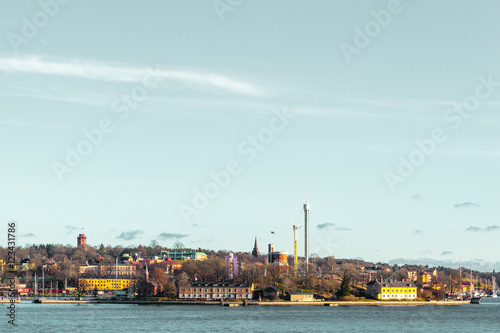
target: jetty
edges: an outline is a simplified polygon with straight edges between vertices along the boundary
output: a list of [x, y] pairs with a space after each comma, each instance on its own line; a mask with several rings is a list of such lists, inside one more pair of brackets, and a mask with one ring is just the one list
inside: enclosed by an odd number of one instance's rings
[[268, 306], [334, 306], [332, 307], [341, 306], [414, 306], [437, 305], [441, 305], [445, 306], [450, 305], [461, 305], [470, 304], [469, 300], [464, 301], [319, 301], [289, 302], [285, 301], [277, 302], [257, 302], [257, 304], [249, 303], [249, 305]]
[[470, 304], [470, 300], [458, 301], [375, 301], [377, 300], [369, 301], [297, 301], [293, 302], [289, 301], [259, 302], [259, 301], [237, 302], [201, 301], [170, 301], [166, 300], [154, 301], [128, 300], [104, 300], [100, 299], [92, 300], [65, 300], [43, 299], [35, 299], [32, 303], [45, 304], [80, 304], [84, 303], [95, 304], [124, 304], [147, 305], [199, 305], [222, 306], [228, 307], [249, 306], [325, 306], [329, 307], [348, 306], [424, 306], [428, 305], [447, 306], [454, 306]]
[[61, 300], [47, 299], [43, 299], [39, 298], [41, 299], [34, 299], [32, 302], [32, 303], [43, 304], [49, 303], [54, 304], [73, 304], [92, 303], [97, 303], [97, 301], [95, 300]]
[[[11, 303], [11, 299], [7, 298], [5, 299], [0, 300], [0, 303]], [[13, 302], [16, 303], [21, 303], [21, 300], [19, 299], [13, 299]]]

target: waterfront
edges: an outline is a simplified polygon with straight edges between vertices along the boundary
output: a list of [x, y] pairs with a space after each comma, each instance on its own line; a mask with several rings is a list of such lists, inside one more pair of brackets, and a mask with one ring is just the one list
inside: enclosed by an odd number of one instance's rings
[[[207, 332], [239, 331], [260, 332], [329, 332], [333, 331], [390, 332], [398, 331], [413, 332], [429, 332], [446, 331], [459, 332], [470, 331], [493, 332], [498, 331], [498, 317], [500, 313], [500, 299], [485, 298], [480, 305], [446, 306], [384, 307], [383, 306], [325, 307], [296, 306], [292, 307], [264, 307], [254, 306], [233, 308], [217, 306], [177, 306], [109, 304], [36, 304], [24, 302], [16, 307], [16, 331], [29, 332], [59, 332], [71, 330], [93, 332]], [[5, 319], [1, 327], [9, 327]]]

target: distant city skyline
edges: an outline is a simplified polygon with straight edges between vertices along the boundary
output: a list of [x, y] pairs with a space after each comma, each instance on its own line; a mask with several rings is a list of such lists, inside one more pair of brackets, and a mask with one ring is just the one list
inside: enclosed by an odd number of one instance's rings
[[[18, 244], [60, 243], [74, 245], [77, 234], [86, 234], [89, 245], [127, 245], [150, 244], [154, 240], [166, 248], [179, 241], [188, 247], [251, 252], [256, 238], [261, 251], [272, 241], [277, 249], [294, 254], [293, 225], [304, 226], [305, 187], [310, 207], [309, 254], [362, 259], [373, 262], [438, 262], [451, 267], [472, 260], [485, 269], [500, 269], [496, 239], [500, 237], [499, 176], [500, 163], [499, 134], [500, 76], [497, 14], [500, 4], [462, 1], [343, 1], [310, 3], [283, 1], [246, 1], [226, 7], [210, 2], [151, 1], [147, 7], [139, 3], [50, 1], [0, 4], [0, 132], [3, 162], [0, 166], [2, 221], [18, 220]], [[299, 228], [298, 254], [304, 255], [304, 230]], [[5, 227], [0, 232], [5, 245]]]

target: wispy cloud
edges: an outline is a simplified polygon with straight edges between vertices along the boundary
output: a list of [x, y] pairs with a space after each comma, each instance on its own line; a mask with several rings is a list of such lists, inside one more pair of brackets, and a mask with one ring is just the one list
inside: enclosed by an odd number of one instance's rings
[[415, 200], [422, 200], [423, 198], [423, 197], [417, 194], [416, 194], [412, 196], [412, 199]]
[[333, 223], [322, 223], [324, 224], [319, 224], [318, 223], [317, 228], [321, 230], [322, 229], [334, 227], [336, 225]]
[[218, 74], [207, 72], [198, 72], [191, 70], [177, 70], [164, 68], [157, 65], [155, 69], [148, 69], [148, 66], [139, 66], [131, 64], [104, 62], [80, 59], [52, 59], [30, 56], [24, 57], [0, 57], [0, 71], [12, 73], [16, 72], [62, 76], [107, 82], [142, 83], [144, 79], [149, 73], [153, 73], [156, 77], [162, 80], [171, 80], [184, 83], [191, 86], [196, 85], [200, 88], [218, 89], [240, 94], [254, 96], [260, 96], [265, 94], [264, 90], [252, 84], [240, 81]]
[[75, 226], [67, 225], [64, 227], [66, 231], [65, 233], [68, 234], [70, 234], [76, 231], [76, 230], [80, 230], [80, 228]]
[[443, 255], [450, 255], [453, 253], [450, 251], [444, 251], [440, 254]]
[[330, 229], [332, 228], [337, 231], [349, 231], [353, 229], [349, 228], [337, 226], [336, 228], [334, 223], [322, 223], [324, 224], [319, 224], [317, 225], [317, 229], [321, 230], [326, 229]]
[[178, 239], [183, 238], [188, 236], [187, 234], [169, 233], [161, 233], [158, 237], [161, 239], [165, 240], [170, 239]]
[[466, 231], [479, 232], [489, 232], [496, 231], [500, 230], [500, 226], [496, 225], [491, 225], [484, 228], [477, 227], [475, 226], [471, 226], [466, 229]]
[[143, 234], [143, 231], [139, 230], [135, 230], [133, 231], [129, 231], [123, 232], [118, 236], [117, 237], [118, 239], [131, 240], [136, 238], [140, 235]]
[[34, 234], [30, 232], [31, 233], [24, 234], [19, 236], [24, 237], [33, 237], [36, 235]]
[[412, 233], [415, 235], [421, 235], [423, 233], [422, 230], [418, 229], [419, 230], [416, 230]]
[[479, 207], [479, 204], [471, 202], [464, 202], [462, 203], [456, 203], [454, 206], [454, 208], [458, 208], [471, 207]]

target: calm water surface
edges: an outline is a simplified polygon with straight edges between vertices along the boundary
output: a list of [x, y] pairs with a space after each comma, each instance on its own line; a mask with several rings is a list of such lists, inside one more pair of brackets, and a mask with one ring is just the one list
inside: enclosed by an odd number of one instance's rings
[[[301, 306], [273, 307], [257, 306], [241, 307], [157, 305], [67, 304], [40, 304], [24, 303], [17, 306], [16, 321], [17, 327], [10, 327], [5, 316], [0, 326], [0, 332], [14, 331], [21, 332], [224, 332], [231, 331], [254, 332], [500, 332], [500, 298], [494, 299], [482, 299], [481, 305], [447, 306], [384, 307], [374, 306], [353, 306], [345, 307]], [[7, 314], [7, 308], [2, 304], [3, 312]]]

